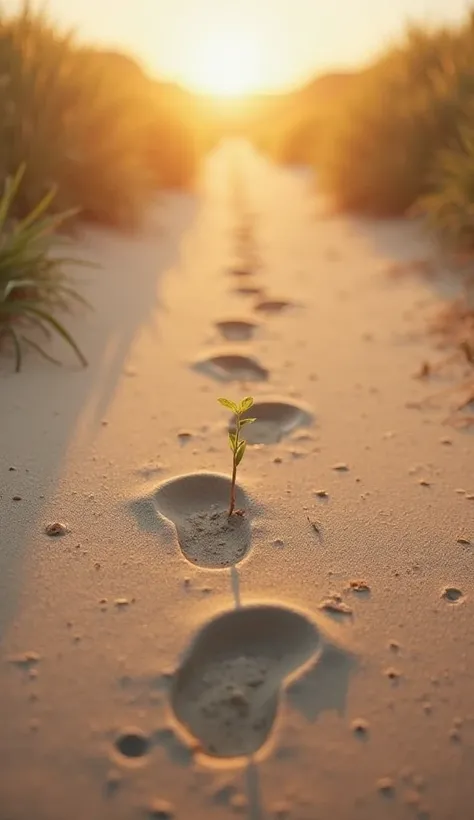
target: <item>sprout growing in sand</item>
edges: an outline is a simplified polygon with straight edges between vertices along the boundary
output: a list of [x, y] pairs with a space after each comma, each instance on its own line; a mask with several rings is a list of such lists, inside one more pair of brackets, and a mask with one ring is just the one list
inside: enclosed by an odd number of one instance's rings
[[237, 404], [226, 398], [220, 397], [218, 400], [220, 404], [231, 411], [235, 417], [235, 429], [228, 432], [229, 442], [233, 457], [231, 487], [229, 513], [229, 518], [234, 513], [235, 505], [235, 488], [237, 469], [243, 458], [245, 453], [247, 443], [240, 435], [242, 427], [255, 421], [255, 418], [242, 418], [243, 414], [249, 410], [253, 404], [253, 397], [244, 397], [241, 402]]

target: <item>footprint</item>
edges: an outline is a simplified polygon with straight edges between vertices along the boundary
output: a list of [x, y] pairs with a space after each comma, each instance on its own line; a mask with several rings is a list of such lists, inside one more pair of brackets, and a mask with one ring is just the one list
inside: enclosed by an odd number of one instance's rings
[[[165, 482], [159, 487], [153, 498], [155, 508], [159, 515], [172, 522], [175, 527], [180, 547], [187, 560], [196, 565], [216, 569], [233, 566], [243, 559], [249, 549], [251, 540], [251, 527], [247, 515], [236, 514], [229, 518], [228, 513], [231, 481], [225, 476], [211, 473], [197, 473], [182, 476]], [[249, 500], [244, 491], [237, 485], [236, 492], [237, 507], [248, 512]]]
[[270, 314], [274, 314], [279, 313], [292, 306], [292, 303], [286, 300], [268, 299], [263, 299], [255, 305], [255, 310], [259, 312]]
[[254, 270], [250, 267], [236, 267], [229, 268], [229, 274], [236, 277], [241, 278], [250, 277], [254, 275]]
[[239, 295], [246, 296], [263, 296], [264, 292], [264, 288], [254, 285], [241, 285], [233, 289], [233, 292]]
[[258, 326], [256, 323], [246, 320], [224, 320], [216, 322], [216, 327], [225, 339], [231, 341], [243, 341], [250, 340], [253, 336]]
[[253, 754], [262, 746], [270, 734], [277, 712], [280, 688], [287, 677], [314, 656], [319, 644], [319, 634], [317, 628], [301, 614], [278, 606], [261, 605], [246, 607], [220, 615], [205, 626], [194, 640], [173, 680], [171, 695], [172, 707], [179, 722], [198, 740], [204, 753], [213, 757], [226, 758]]
[[222, 353], [202, 359], [195, 364], [196, 369], [220, 381], [263, 381], [268, 379], [270, 373], [254, 358], [236, 353]]
[[249, 412], [243, 416], [256, 418], [256, 422], [246, 427], [245, 436], [249, 444], [273, 444], [278, 442], [297, 428], [312, 424], [314, 417], [308, 410], [292, 402], [273, 399], [261, 401], [256, 401]]

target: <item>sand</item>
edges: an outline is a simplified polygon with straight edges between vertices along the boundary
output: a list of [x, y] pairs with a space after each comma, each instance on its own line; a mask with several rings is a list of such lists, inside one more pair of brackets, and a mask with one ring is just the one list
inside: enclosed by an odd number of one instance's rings
[[[29, 354], [19, 377], [1, 360], [0, 443], [0, 820], [133, 820], [137, 818], [192, 820], [375, 820], [468, 818], [474, 799], [474, 666], [473, 611], [474, 485], [472, 428], [446, 422], [460, 396], [448, 390], [466, 375], [456, 361], [417, 379], [422, 362], [443, 359], [425, 323], [456, 284], [452, 277], [431, 274], [436, 253], [417, 222], [374, 222], [329, 214], [307, 171], [277, 168], [245, 147], [229, 144], [209, 157], [197, 195], [165, 195], [155, 206], [141, 235], [124, 237], [89, 228], [77, 242], [78, 253], [101, 264], [101, 270], [76, 270], [95, 311], [69, 321], [91, 364], [81, 372], [56, 340], [52, 352], [67, 357], [61, 370]], [[228, 521], [230, 453], [226, 437], [231, 420], [216, 397], [237, 398], [254, 395], [256, 423], [247, 427], [250, 443], [239, 471], [238, 506], [243, 514]], [[238, 201], [229, 186], [229, 169], [237, 164], [241, 181]]]

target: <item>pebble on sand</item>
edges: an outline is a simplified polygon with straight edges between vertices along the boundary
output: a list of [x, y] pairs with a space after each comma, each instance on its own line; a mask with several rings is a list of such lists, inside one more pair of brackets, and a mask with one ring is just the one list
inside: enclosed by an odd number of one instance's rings
[[171, 803], [160, 799], [153, 799], [147, 810], [150, 820], [172, 820], [175, 816], [174, 808]]
[[27, 650], [25, 652], [10, 656], [8, 659], [9, 662], [16, 665], [21, 666], [27, 667], [40, 661], [41, 657], [39, 653], [33, 650]]
[[352, 721], [351, 726], [352, 731], [358, 735], [366, 735], [369, 730], [369, 725], [368, 721], [362, 718], [357, 718]]
[[69, 533], [70, 529], [68, 528], [67, 524], [55, 521], [57, 522], [48, 523], [45, 527], [45, 534], [51, 537], [63, 536]]
[[330, 612], [338, 614], [348, 615], [352, 615], [353, 611], [351, 607], [342, 601], [338, 600], [334, 598], [328, 598], [322, 602], [319, 606], [320, 609]]
[[377, 790], [387, 796], [393, 795], [395, 785], [393, 779], [389, 777], [383, 777], [377, 780]]
[[341, 462], [337, 462], [339, 463], [334, 464], [332, 468], [334, 470], [340, 472], [345, 472], [349, 471], [349, 467], [347, 463]]
[[350, 589], [356, 592], [366, 592], [370, 591], [370, 586], [366, 580], [360, 579], [354, 579], [349, 582]]

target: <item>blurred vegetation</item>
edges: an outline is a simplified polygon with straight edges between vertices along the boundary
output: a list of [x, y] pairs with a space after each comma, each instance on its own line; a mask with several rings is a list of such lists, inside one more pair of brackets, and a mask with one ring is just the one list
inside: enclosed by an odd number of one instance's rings
[[157, 82], [148, 76], [134, 60], [122, 54], [81, 47], [71, 33], [62, 33], [44, 14], [33, 11], [27, 4], [19, 14], [10, 17], [0, 12], [0, 103], [2, 114], [0, 129], [0, 174], [2, 179], [14, 174], [23, 162], [26, 166], [24, 182], [14, 205], [16, 214], [25, 214], [55, 185], [57, 192], [53, 206], [59, 210], [78, 208], [79, 218], [121, 226], [135, 225], [156, 188], [190, 185], [195, 173], [200, 147], [193, 121], [192, 98], [179, 88]]
[[15, 358], [15, 368], [17, 373], [21, 369], [24, 347], [32, 348], [51, 362], [58, 363], [45, 349], [44, 343], [53, 333], [62, 338], [73, 351], [82, 365], [87, 365], [86, 360], [76, 343], [63, 324], [56, 316], [57, 311], [69, 312], [75, 304], [86, 304], [71, 284], [63, 270], [64, 265], [73, 262], [80, 264], [79, 260], [73, 260], [51, 253], [53, 247], [57, 252], [58, 244], [56, 232], [63, 222], [75, 214], [71, 212], [47, 216], [47, 211], [54, 197], [53, 191], [45, 195], [29, 214], [20, 220], [12, 218], [15, 202], [20, 192], [25, 170], [24, 164], [14, 177], [7, 179], [0, 200], [0, 345], [10, 342]]
[[10, 16], [0, 10], [0, 154], [0, 220], [0, 347], [13, 350], [16, 370], [20, 370], [24, 348], [32, 348], [47, 359], [52, 358], [45, 344], [52, 333], [62, 337], [83, 365], [86, 359], [58, 316], [70, 311], [75, 303], [84, 302], [69, 281], [68, 269], [70, 261], [57, 251], [65, 240], [57, 235], [72, 228], [75, 220], [92, 221], [125, 229], [137, 227], [146, 208], [159, 189], [192, 186], [199, 156], [204, 146], [204, 127], [196, 128], [198, 104], [189, 94], [174, 85], [160, 83], [149, 77], [133, 59], [125, 55], [81, 46], [72, 34], [60, 31], [44, 13], [35, 12], [27, 2], [19, 13]]
[[459, 26], [427, 28], [410, 24], [402, 39], [384, 52], [370, 65], [358, 72], [323, 76], [304, 88], [261, 109], [264, 113], [260, 120], [249, 123], [248, 131], [253, 139], [279, 161], [309, 164], [317, 170], [320, 182], [338, 208], [379, 216], [413, 213], [425, 214], [442, 239], [456, 247], [473, 248], [474, 239], [474, 9]]

